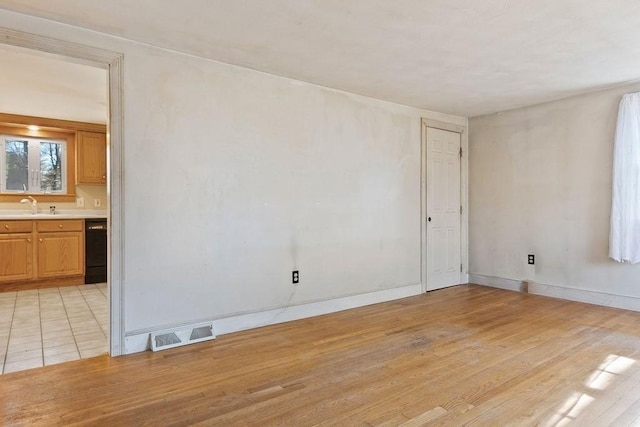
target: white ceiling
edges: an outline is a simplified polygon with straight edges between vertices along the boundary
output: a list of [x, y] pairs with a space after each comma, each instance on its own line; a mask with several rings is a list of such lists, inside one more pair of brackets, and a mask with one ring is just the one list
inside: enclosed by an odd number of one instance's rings
[[32, 116], [105, 124], [107, 120], [107, 71], [101, 69], [62, 60], [51, 55], [47, 55], [30, 50], [0, 44], [0, 57], [2, 61], [0, 68], [0, 112]]
[[370, 0], [135, 0], [60, 0], [53, 2], [34, 0], [0, 0], [0, 8], [34, 15], [204, 57], [403, 104], [465, 116], [486, 114], [600, 89], [640, 78], [640, 0]]

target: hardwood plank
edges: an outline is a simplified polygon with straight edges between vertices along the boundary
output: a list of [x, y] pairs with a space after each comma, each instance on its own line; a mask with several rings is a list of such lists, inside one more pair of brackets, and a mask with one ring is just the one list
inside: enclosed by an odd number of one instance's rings
[[465, 285], [400, 300], [223, 336], [214, 341], [154, 353], [150, 352], [116, 358], [101, 357], [0, 376], [1, 424], [70, 425], [305, 425], [540, 425], [556, 423], [631, 425], [640, 418], [640, 396], [633, 392], [640, 386], [640, 313], [626, 311], [472, 285]]
[[426, 412], [408, 420], [400, 425], [400, 427], [418, 427], [426, 425], [429, 422], [447, 413], [447, 410], [441, 407], [436, 407]]

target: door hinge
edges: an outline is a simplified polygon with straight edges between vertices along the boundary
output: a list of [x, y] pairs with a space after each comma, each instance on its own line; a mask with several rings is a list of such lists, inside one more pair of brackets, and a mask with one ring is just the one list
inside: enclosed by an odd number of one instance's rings
[[463, 151], [462, 147], [461, 146], [460, 149], [459, 154], [462, 159]]
[[460, 265], [460, 270], [461, 274], [463, 270], [463, 266], [461, 263]]
[[462, 215], [463, 211], [463, 207], [464, 206], [460, 205], [460, 215]]

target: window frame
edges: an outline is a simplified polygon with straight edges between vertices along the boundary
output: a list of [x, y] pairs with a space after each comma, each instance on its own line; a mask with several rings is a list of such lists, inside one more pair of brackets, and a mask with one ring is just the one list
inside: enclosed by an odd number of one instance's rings
[[[29, 191], [25, 193], [5, 192], [0, 192], [0, 202], [18, 202], [27, 195], [31, 195], [39, 201], [48, 201], [71, 202], [75, 201], [76, 197], [75, 155], [76, 151], [75, 146], [76, 132], [59, 129], [53, 129], [49, 128], [33, 131], [26, 128], [25, 125], [12, 125], [0, 124], [0, 135], [57, 140], [62, 140], [66, 141], [66, 193], [46, 193]], [[38, 125], [38, 121], [32, 121], [31, 124]]]
[[[58, 194], [67, 195], [67, 178], [66, 171], [68, 159], [68, 149], [66, 139], [55, 139], [40, 137], [29, 137], [12, 134], [0, 134], [0, 194]], [[28, 178], [34, 186], [30, 186], [30, 191], [7, 189], [6, 175], [7, 173], [7, 153], [6, 144], [13, 140], [26, 142], [27, 146], [27, 156], [28, 166], [31, 171]], [[42, 162], [42, 143], [61, 145], [61, 165], [62, 169], [60, 190], [47, 190], [46, 184], [43, 191]], [[32, 172], [35, 167], [38, 171], [36, 184], [32, 183], [34, 181]]]

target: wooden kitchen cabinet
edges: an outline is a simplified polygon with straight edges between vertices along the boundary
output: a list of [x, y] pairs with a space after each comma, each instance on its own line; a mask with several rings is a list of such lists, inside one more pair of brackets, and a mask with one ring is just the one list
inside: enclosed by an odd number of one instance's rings
[[0, 282], [9, 282], [26, 280], [30, 280], [34, 278], [33, 259], [34, 252], [33, 241], [33, 221], [0, 221]]
[[97, 132], [78, 131], [76, 141], [76, 181], [80, 184], [105, 184], [107, 172], [106, 167], [106, 134]]
[[0, 287], [7, 289], [29, 289], [37, 287], [55, 286], [65, 284], [80, 284], [84, 282], [85, 267], [84, 238], [84, 219], [48, 219], [46, 220], [0, 220]]
[[84, 275], [84, 236], [82, 220], [41, 220], [36, 222], [37, 240], [37, 256], [38, 278], [53, 278], [71, 276]]

